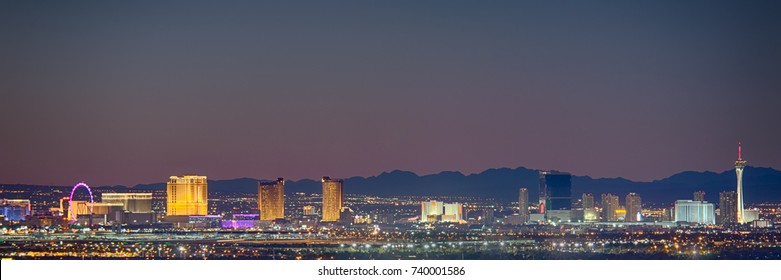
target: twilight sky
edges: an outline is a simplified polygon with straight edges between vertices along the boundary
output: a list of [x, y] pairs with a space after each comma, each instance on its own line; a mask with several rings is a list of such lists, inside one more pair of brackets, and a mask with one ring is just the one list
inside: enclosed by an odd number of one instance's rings
[[775, 1], [597, 1], [542, 1], [535, 3], [468, 1], [394, 1], [324, 2], [183, 1], [81, 4], [69, 1], [18, 1], [0, 3], [0, 183], [15, 183], [67, 185], [83, 179], [95, 186], [160, 182], [172, 174], [195, 173], [218, 179], [242, 177], [265, 178], [302, 178], [368, 176], [399, 168], [425, 174], [448, 170], [471, 173], [494, 167], [525, 167], [568, 171], [580, 175], [652, 180], [686, 170], [725, 171], [733, 166], [738, 140], [744, 142], [744, 155], [751, 165], [781, 168], [781, 2]]

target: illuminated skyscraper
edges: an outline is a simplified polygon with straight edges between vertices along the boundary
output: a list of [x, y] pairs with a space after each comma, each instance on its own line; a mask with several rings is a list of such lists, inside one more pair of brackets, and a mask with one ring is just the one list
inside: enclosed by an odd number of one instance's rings
[[323, 200], [322, 207], [322, 222], [335, 222], [339, 221], [341, 209], [343, 206], [343, 180], [333, 179], [327, 176], [322, 178], [322, 185], [323, 191], [322, 196]]
[[696, 201], [705, 201], [705, 192], [701, 190], [693, 193], [693, 200]]
[[735, 167], [737, 178], [737, 221], [741, 224], [745, 222], [745, 218], [743, 200], [743, 191], [742, 182], [743, 170], [747, 163], [747, 161], [743, 160], [742, 155], [742, 148], [739, 142], [738, 151], [738, 158], [735, 163]]
[[520, 188], [519, 191], [519, 213], [521, 220], [522, 223], [525, 223], [529, 221], [529, 208], [528, 189], [526, 188]]
[[722, 224], [730, 224], [737, 223], [737, 194], [733, 190], [728, 192], [720, 192], [719, 206], [720, 222]]
[[715, 224], [715, 213], [713, 204], [700, 201], [684, 200], [679, 200], [675, 202], [675, 222], [684, 222], [702, 224]]
[[585, 222], [593, 222], [598, 220], [598, 217], [595, 205], [594, 196], [590, 193], [584, 193], [582, 196], [583, 214]]
[[541, 171], [539, 175], [540, 179], [540, 199], [544, 208], [540, 211], [545, 213], [547, 219], [552, 220], [567, 221], [571, 219], [572, 199], [571, 188], [572, 190], [571, 175], [568, 173], [553, 171]]
[[27, 217], [31, 215], [31, 204], [30, 200], [24, 199], [0, 199], [0, 213], [6, 219], [10, 221], [22, 221], [27, 219]]
[[275, 181], [260, 181], [258, 185], [258, 208], [260, 212], [260, 220], [268, 221], [272, 221], [276, 219], [284, 219], [284, 178], [279, 178]]
[[601, 200], [603, 215], [603, 221], [610, 222], [618, 221], [618, 217], [616, 212], [619, 208], [619, 200], [618, 196], [611, 194], [602, 194]]
[[582, 196], [582, 205], [584, 209], [588, 208], [592, 208], [595, 207], [594, 199], [592, 194], [590, 193], [583, 193]]
[[207, 176], [186, 175], [182, 177], [171, 176], [167, 184], [167, 201], [166, 216], [172, 216], [207, 215], [208, 203], [208, 195]]
[[444, 212], [442, 216], [442, 221], [445, 222], [458, 222], [462, 220], [463, 219], [462, 215], [463, 211], [462, 204], [458, 203], [445, 203], [444, 206]]
[[420, 222], [424, 223], [429, 222], [435, 222], [440, 219], [443, 214], [444, 206], [442, 201], [431, 200], [433, 201], [425, 201], [421, 202], [421, 217]]
[[636, 222], [642, 220], [641, 215], [642, 204], [641, 199], [639, 195], [635, 193], [629, 193], [626, 197], [626, 213], [625, 221], [630, 222]]

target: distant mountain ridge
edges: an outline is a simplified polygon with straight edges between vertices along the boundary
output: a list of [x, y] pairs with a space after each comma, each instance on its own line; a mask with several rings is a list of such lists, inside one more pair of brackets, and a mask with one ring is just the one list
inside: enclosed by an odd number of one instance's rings
[[[492, 198], [508, 201], [517, 201], [519, 187], [528, 188], [530, 201], [535, 201], [538, 196], [539, 183], [538, 170], [517, 167], [513, 169], [509, 168], [492, 168], [479, 173], [467, 175], [459, 172], [449, 171], [420, 176], [412, 172], [396, 170], [369, 177], [355, 177], [345, 178], [345, 192], [349, 194], [359, 194], [385, 196], [474, 196]], [[583, 193], [593, 193], [598, 201], [601, 193], [612, 193], [617, 195], [623, 200], [627, 193], [634, 192], [639, 193], [645, 203], [671, 203], [678, 199], [691, 199], [693, 191], [704, 190], [708, 201], [718, 202], [719, 192], [735, 190], [736, 178], [734, 170], [728, 170], [720, 173], [687, 171], [675, 174], [666, 178], [649, 182], [636, 182], [622, 178], [592, 178], [588, 176], [573, 176], [573, 197], [578, 198]], [[746, 203], [759, 202], [781, 202], [781, 171], [770, 168], [746, 166], [744, 173], [744, 194]], [[258, 180], [250, 177], [225, 180], [209, 180], [209, 191], [256, 193]], [[321, 192], [321, 184], [319, 180], [304, 179], [295, 181], [290, 180], [286, 181], [285, 192], [290, 193], [298, 192], [315, 193]], [[138, 184], [131, 189], [161, 190], [165, 189], [165, 183]], [[130, 189], [124, 186], [110, 186], [116, 189]]]

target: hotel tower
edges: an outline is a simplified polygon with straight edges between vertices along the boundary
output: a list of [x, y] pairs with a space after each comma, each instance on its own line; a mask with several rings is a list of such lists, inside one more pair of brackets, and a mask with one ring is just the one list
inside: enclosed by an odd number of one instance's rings
[[746, 165], [747, 161], [743, 160], [742, 155], [742, 148], [739, 142], [738, 151], [738, 158], [735, 163], [735, 167], [737, 178], [737, 217], [738, 223], [745, 223], [745, 218], [743, 200], [743, 193], [742, 182], [743, 170]]
[[528, 190], [527, 188], [520, 188], [519, 191], [519, 197], [518, 201], [519, 205], [519, 213], [522, 223], [525, 223], [529, 221], [530, 217], [529, 207]]
[[329, 177], [322, 177], [322, 186], [323, 190], [322, 195], [322, 222], [338, 222], [340, 217], [340, 212], [343, 206], [343, 180], [336, 179], [332, 179]]
[[208, 193], [207, 180], [207, 176], [186, 175], [181, 177], [175, 176], [171, 176], [167, 183], [167, 201], [166, 216], [180, 216], [207, 215], [207, 208], [208, 202], [207, 197]]
[[260, 212], [260, 220], [267, 221], [272, 221], [276, 219], [284, 219], [284, 178], [279, 178], [275, 181], [260, 181], [258, 187], [258, 208]]

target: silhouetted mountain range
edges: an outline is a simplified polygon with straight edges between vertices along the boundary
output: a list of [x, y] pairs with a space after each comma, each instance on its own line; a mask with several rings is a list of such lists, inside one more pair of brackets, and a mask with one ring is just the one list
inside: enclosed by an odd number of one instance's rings
[[[529, 189], [529, 197], [531, 201], [538, 197], [539, 183], [538, 170], [519, 167], [514, 169], [508, 168], [489, 169], [479, 173], [467, 175], [457, 172], [447, 171], [429, 175], [420, 176], [412, 172], [396, 170], [369, 177], [353, 177], [345, 179], [345, 193], [387, 196], [415, 195], [458, 196], [471, 196], [488, 197], [506, 200], [516, 200], [518, 196], [518, 188], [524, 187]], [[685, 171], [663, 179], [647, 182], [636, 182], [621, 178], [592, 178], [588, 176], [573, 176], [573, 195], [579, 197], [583, 192], [593, 193], [598, 200], [601, 193], [613, 193], [619, 195], [622, 201], [627, 193], [634, 192], [640, 194], [644, 202], [672, 203], [675, 199], [692, 199], [692, 193], [698, 190], [704, 190], [708, 201], [718, 202], [719, 192], [735, 190], [736, 178], [734, 170], [727, 170], [722, 173]], [[781, 171], [769, 168], [747, 166], [744, 172], [744, 193], [746, 202], [781, 202]], [[209, 191], [238, 192], [257, 193], [257, 180], [249, 177], [227, 180], [209, 180]], [[285, 189], [287, 193], [300, 192], [321, 192], [321, 184], [319, 180], [304, 179], [296, 181], [286, 181]], [[156, 189], [164, 189], [165, 183], [146, 185], [138, 185], [133, 188]]]
[[[412, 172], [396, 170], [369, 177], [353, 177], [345, 179], [345, 192], [349, 194], [358, 194], [388, 196], [414, 195], [419, 196], [476, 196], [511, 201], [517, 200], [519, 187], [528, 188], [530, 201], [535, 201], [538, 196], [539, 184], [538, 170], [519, 167], [514, 169], [508, 168], [489, 169], [479, 173], [467, 175], [457, 172], [447, 171], [429, 175], [420, 176]], [[685, 171], [663, 179], [647, 182], [636, 182], [621, 178], [592, 178], [588, 176], [573, 176], [573, 196], [580, 197], [583, 192], [593, 193], [598, 201], [601, 193], [611, 193], [619, 195], [622, 201], [628, 192], [639, 193], [645, 203], [671, 203], [677, 199], [691, 199], [695, 191], [704, 190], [708, 201], [718, 202], [719, 192], [735, 190], [736, 178], [735, 171], [731, 169], [720, 173]], [[770, 168], [746, 166], [744, 173], [744, 193], [746, 203], [759, 202], [781, 202], [781, 171]], [[257, 179], [249, 178], [239, 178], [226, 180], [209, 180], [209, 192], [230, 192], [257, 193]], [[286, 180], [285, 192], [290, 193], [298, 192], [315, 193], [321, 192], [320, 180], [305, 179], [296, 181]], [[107, 186], [98, 188], [112, 188], [119, 191], [129, 189], [165, 190], [165, 183], [139, 184], [133, 187], [117, 186]], [[3, 185], [20, 187], [25, 185]]]

